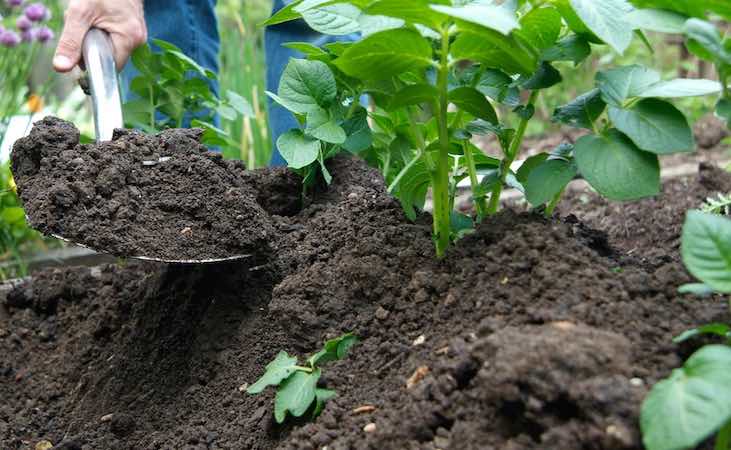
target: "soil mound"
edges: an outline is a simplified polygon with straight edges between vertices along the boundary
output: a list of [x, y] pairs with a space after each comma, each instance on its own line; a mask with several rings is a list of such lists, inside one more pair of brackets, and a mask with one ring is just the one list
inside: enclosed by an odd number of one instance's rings
[[[691, 301], [676, 294], [676, 286], [690, 280], [670, 246], [660, 248], [667, 256], [652, 266], [613, 258], [615, 236], [594, 232], [575, 220], [548, 221], [538, 216], [506, 211], [487, 221], [450, 251], [446, 259], [435, 261], [428, 217], [412, 223], [405, 219], [398, 203], [388, 196], [377, 173], [354, 159], [338, 158], [331, 162], [334, 185], [315, 194], [306, 205], [297, 204], [290, 193], [291, 177], [281, 170], [252, 175], [293, 203], [266, 217], [274, 231], [270, 253], [256, 262], [197, 267], [133, 264], [96, 269], [70, 268], [44, 272], [11, 290], [0, 303], [0, 368], [0, 415], [0, 448], [21, 449], [45, 439], [65, 449], [330, 449], [410, 450], [641, 449], [638, 425], [639, 405], [649, 386], [682, 362], [698, 343], [672, 344], [672, 337], [692, 326], [731, 318], [723, 299]], [[348, 358], [326, 367], [321, 384], [339, 393], [315, 422], [297, 421], [280, 426], [273, 421], [272, 392], [252, 397], [243, 392], [280, 349], [306, 357], [324, 340], [351, 330], [363, 339]], [[276, 207], [263, 204], [264, 195], [251, 193], [266, 212]], [[663, 204], [657, 200], [645, 208], [658, 208]]]
[[87, 145], [79, 144], [79, 133], [71, 123], [47, 117], [35, 125], [30, 135], [16, 143], [12, 155], [12, 165], [20, 196], [33, 226], [46, 234], [59, 235], [76, 242], [120, 256], [145, 256], [170, 260], [199, 260], [265, 252], [273, 234], [273, 228], [267, 214], [257, 202], [258, 191], [250, 178], [245, 177], [242, 163], [222, 160], [221, 155], [208, 152], [199, 141], [202, 130], [171, 130], [152, 136], [132, 131], [117, 130], [112, 141]]

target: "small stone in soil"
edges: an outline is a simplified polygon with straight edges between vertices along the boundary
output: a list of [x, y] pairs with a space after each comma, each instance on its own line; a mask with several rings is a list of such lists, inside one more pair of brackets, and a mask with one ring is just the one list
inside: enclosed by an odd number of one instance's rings
[[374, 423], [370, 423], [366, 425], [365, 425], [363, 429], [363, 431], [367, 433], [371, 433], [376, 431], [376, 424]]
[[406, 386], [407, 389], [411, 389], [413, 387], [421, 381], [428, 375], [430, 371], [429, 367], [425, 366], [421, 366], [415, 370], [415, 371], [407, 381]]
[[413, 341], [412, 345], [414, 346], [418, 346], [423, 345], [426, 341], [426, 336], [424, 335], [420, 335]]

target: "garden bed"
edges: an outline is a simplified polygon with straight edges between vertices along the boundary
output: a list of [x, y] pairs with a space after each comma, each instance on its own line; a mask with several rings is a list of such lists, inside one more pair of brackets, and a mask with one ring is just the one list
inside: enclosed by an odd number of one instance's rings
[[[641, 449], [638, 421], [639, 407], [650, 386], [691, 354], [694, 344], [672, 345], [672, 337], [697, 324], [729, 320], [727, 305], [720, 299], [702, 301], [676, 294], [677, 286], [691, 280], [678, 260], [677, 244], [684, 212], [715, 191], [731, 191], [731, 178], [709, 167], [693, 178], [667, 182], [664, 197], [633, 204], [608, 204], [587, 193], [572, 194], [562, 207], [562, 221], [508, 210], [487, 221], [439, 261], [435, 260], [429, 220], [407, 221], [399, 204], [387, 195], [380, 176], [357, 161], [339, 158], [330, 163], [335, 181], [302, 208], [280, 210], [269, 217], [278, 237], [255, 260], [211, 266], [169, 266], [143, 263], [46, 270], [0, 297], [0, 448], [22, 449], [46, 439], [64, 449], [439, 449]], [[244, 392], [279, 350], [305, 356], [318, 348], [323, 340], [351, 330], [362, 339], [348, 358], [329, 367], [321, 381], [339, 394], [314, 423], [298, 422], [279, 427], [273, 419], [271, 395], [251, 396]], [[282, 171], [260, 171], [250, 179], [266, 179], [269, 187], [284, 197], [300, 188]]]

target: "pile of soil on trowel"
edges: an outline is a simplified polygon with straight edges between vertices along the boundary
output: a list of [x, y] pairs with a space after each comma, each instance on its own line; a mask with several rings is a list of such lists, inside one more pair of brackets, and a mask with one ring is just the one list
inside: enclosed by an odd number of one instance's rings
[[117, 130], [112, 141], [93, 144], [79, 144], [79, 131], [70, 123], [54, 118], [46, 118], [36, 124], [29, 136], [16, 142], [12, 155], [12, 166], [19, 193], [32, 226], [46, 234], [57, 235], [92, 248], [124, 257], [143, 256], [168, 260], [203, 260], [266, 252], [274, 230], [269, 215], [257, 201], [256, 178], [246, 172], [242, 163], [224, 160], [220, 154], [210, 153], [200, 141], [202, 130], [168, 130], [154, 136], [133, 131]]

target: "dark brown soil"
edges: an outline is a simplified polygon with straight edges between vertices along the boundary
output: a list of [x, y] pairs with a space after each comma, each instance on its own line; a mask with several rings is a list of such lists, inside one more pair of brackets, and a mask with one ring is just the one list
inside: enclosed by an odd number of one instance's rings
[[[194, 267], [142, 264], [47, 271], [10, 291], [0, 310], [0, 449], [26, 449], [45, 439], [64, 449], [227, 449], [520, 450], [639, 449], [638, 410], [648, 388], [691, 353], [694, 343], [675, 346], [671, 337], [696, 324], [731, 319], [723, 299], [698, 300], [677, 295], [677, 285], [690, 281], [669, 242], [676, 240], [682, 214], [668, 216], [665, 240], [649, 243], [653, 233], [635, 237], [644, 247], [659, 246], [655, 265], [636, 263], [606, 243], [620, 242], [611, 219], [602, 224], [609, 234], [590, 230], [576, 220], [547, 221], [537, 216], [504, 211], [459, 243], [442, 262], [434, 260], [428, 217], [414, 224], [405, 220], [398, 204], [386, 195], [380, 177], [355, 160], [341, 159], [333, 161], [334, 185], [301, 211], [295, 204], [270, 219], [276, 238], [256, 266], [246, 263]], [[304, 356], [317, 349], [323, 339], [353, 330], [363, 340], [346, 360], [327, 366], [322, 383], [339, 394], [314, 423], [297, 422], [278, 427], [273, 419], [272, 391], [256, 398], [243, 392], [280, 349]], [[282, 172], [267, 174], [267, 190], [291, 199], [290, 179]], [[672, 200], [679, 212], [691, 207], [695, 200], [684, 197]], [[663, 208], [664, 199], [644, 203], [645, 211]], [[689, 181], [688, 190], [702, 189], [697, 181]], [[651, 231], [653, 222], [637, 222]]]
[[205, 260], [265, 252], [273, 234], [273, 225], [257, 199], [258, 190], [242, 176], [243, 166], [237, 162], [223, 160], [221, 155], [207, 152], [206, 147], [199, 143], [201, 130], [174, 130], [151, 136], [136, 132], [118, 130], [113, 141], [90, 145], [79, 144], [79, 131], [71, 124], [52, 117], [35, 124], [30, 136], [16, 142], [12, 155], [12, 167], [26, 211], [33, 226], [46, 234], [58, 235], [84, 245], [120, 256], [144, 256], [169, 260]]

